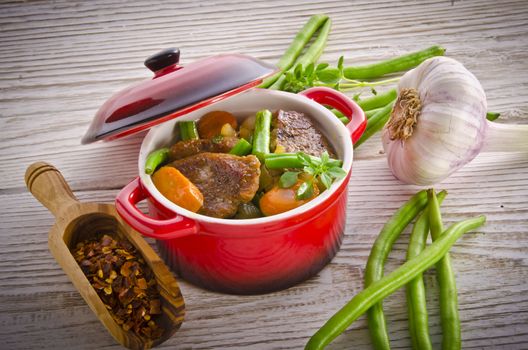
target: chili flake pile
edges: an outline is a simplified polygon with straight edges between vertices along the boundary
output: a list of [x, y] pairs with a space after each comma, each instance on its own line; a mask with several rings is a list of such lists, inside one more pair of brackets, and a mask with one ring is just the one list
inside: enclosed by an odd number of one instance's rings
[[73, 253], [74, 257], [95, 290], [117, 323], [126, 331], [131, 330], [140, 337], [152, 340], [159, 338], [164, 331], [151, 317], [161, 314], [161, 303], [156, 281], [153, 274], [133, 245], [127, 241], [117, 241], [107, 235], [103, 235], [99, 240], [90, 240], [78, 243]]

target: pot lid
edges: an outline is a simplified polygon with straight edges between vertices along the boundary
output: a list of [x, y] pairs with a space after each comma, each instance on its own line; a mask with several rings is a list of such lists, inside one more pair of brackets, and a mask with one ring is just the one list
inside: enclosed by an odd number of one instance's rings
[[183, 67], [178, 65], [180, 54], [178, 49], [171, 48], [162, 51], [148, 58], [144, 63], [147, 68], [154, 72], [154, 77], [131, 86], [115, 94], [101, 106], [82, 140], [82, 144], [86, 144], [101, 140], [108, 141], [135, 133], [203, 107], [256, 86], [260, 84], [264, 78], [276, 72], [277, 68], [250, 56], [239, 54], [226, 54], [214, 56], [191, 63]]

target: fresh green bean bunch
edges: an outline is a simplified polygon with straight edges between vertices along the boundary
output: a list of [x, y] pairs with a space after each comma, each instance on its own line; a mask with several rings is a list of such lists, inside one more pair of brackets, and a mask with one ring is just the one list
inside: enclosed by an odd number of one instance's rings
[[[368, 310], [369, 328], [375, 349], [390, 349], [382, 307], [380, 302], [402, 286], [408, 285], [407, 297], [410, 321], [411, 338], [415, 349], [430, 349], [430, 342], [427, 326], [427, 315], [422, 281], [420, 286], [421, 274], [435, 264], [444, 261], [449, 249], [463, 234], [484, 224], [485, 217], [481, 216], [456, 223], [441, 233], [437, 229], [442, 229], [439, 205], [446, 193], [441, 191], [437, 198], [433, 190], [419, 192], [400, 208], [384, 226], [373, 246], [365, 271], [365, 288], [336, 313], [312, 336], [306, 345], [305, 350], [321, 350], [340, 334], [354, 321]], [[383, 276], [384, 263], [396, 239], [412, 220], [421, 213], [411, 236], [410, 251], [405, 263], [390, 274]], [[453, 300], [441, 291], [441, 307], [445, 305], [445, 311], [441, 311], [444, 334], [443, 349], [460, 349], [460, 323], [454, 315]], [[447, 274], [438, 276], [440, 286], [453, 293], [454, 285]], [[432, 244], [424, 248], [429, 224], [435, 232]], [[449, 266], [445, 271], [452, 272]]]
[[[407, 284], [406, 289], [406, 293], [409, 322], [409, 330], [413, 349], [427, 350], [432, 348], [429, 332], [425, 293], [425, 287], [422, 275], [420, 275]], [[406, 258], [409, 260], [418, 255], [426, 248], [426, 241], [429, 233], [431, 210], [436, 215], [437, 210], [431, 206], [441, 203], [447, 193], [443, 191], [438, 194], [438, 203], [433, 203], [430, 196], [427, 208], [422, 213], [416, 221], [413, 227], [410, 239]]]
[[[335, 68], [326, 63], [317, 63], [326, 45], [331, 27], [331, 19], [326, 15], [318, 14], [312, 16], [298, 33], [277, 64], [281, 71], [263, 81], [260, 87], [297, 93], [308, 88], [316, 86], [324, 86], [333, 88], [337, 90], [351, 90], [369, 87], [375, 96], [359, 100], [360, 93], [355, 94], [354, 98], [366, 113], [368, 120], [366, 129], [362, 137], [354, 146], [358, 147], [373, 135], [380, 131], [390, 118], [392, 107], [397, 96], [396, 88], [379, 95], [373, 87], [393, 83], [400, 79], [395, 74], [404, 72], [417, 66], [427, 59], [436, 56], [444, 55], [446, 49], [437, 45], [389, 59], [365, 65], [355, 66], [344, 66], [344, 56], [340, 57]], [[348, 123], [349, 119], [338, 111], [333, 111], [344, 124]], [[494, 120], [499, 117], [500, 113], [490, 112], [486, 115], [489, 120]], [[311, 45], [306, 48], [314, 34], [316, 38]], [[306, 49], [304, 55], [300, 56], [304, 48]], [[377, 108], [383, 108], [383, 112]]]

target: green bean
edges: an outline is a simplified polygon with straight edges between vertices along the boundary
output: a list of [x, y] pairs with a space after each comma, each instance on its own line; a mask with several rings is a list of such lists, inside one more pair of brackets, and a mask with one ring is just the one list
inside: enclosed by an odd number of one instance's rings
[[[425, 289], [422, 276], [421, 274], [408, 283], [406, 287], [406, 293], [409, 323], [409, 328], [413, 349], [424, 350], [432, 349], [428, 325], [428, 317], [426, 305]], [[406, 257], [407, 261], [417, 256], [425, 247], [427, 238], [429, 231], [429, 213], [426, 207], [415, 223], [409, 241], [408, 249]], [[438, 194], [439, 202], [444, 199], [447, 192], [443, 191]]]
[[[384, 226], [380, 232], [371, 250], [365, 269], [364, 283], [366, 288], [371, 285], [383, 277], [385, 262], [391, 250], [394, 243], [401, 233], [416, 216], [421, 211], [426, 207], [427, 201], [427, 192], [423, 190], [416, 194], [400, 208]], [[372, 306], [367, 312], [369, 328], [373, 345], [375, 349], [390, 349], [389, 341], [383, 309], [381, 302]]]
[[233, 147], [229, 152], [231, 154], [240, 156], [244, 156], [252, 152], [252, 145], [246, 140], [242, 138]]
[[[439, 295], [441, 323], [443, 333], [442, 344], [442, 349], [447, 350], [454, 350], [461, 349], [461, 334], [457, 295], [456, 282], [454, 272], [451, 265], [449, 252], [444, 257], [436, 263], [436, 267], [437, 279], [439, 287]], [[428, 193], [429, 197], [429, 215], [431, 234], [433, 242], [439, 240], [443, 230], [442, 218], [439, 207], [439, 199], [437, 199], [435, 193], [432, 191]]]
[[145, 170], [146, 174], [153, 174], [157, 167], [166, 162], [169, 158], [169, 148], [162, 148], [155, 151], [154, 151], [148, 155], [145, 165]]
[[251, 202], [247, 202], [249, 203], [241, 203], [238, 208], [236, 215], [233, 217], [236, 219], [248, 219], [262, 217], [263, 215], [258, 207], [253, 203]]
[[[332, 113], [340, 120], [346, 125], [350, 121], [344, 114], [339, 111], [335, 109], [332, 109]], [[369, 111], [364, 111], [367, 120], [368, 120], [375, 114], [381, 110], [381, 108], [375, 108], [377, 109], [367, 110]], [[346, 122], [345, 120], [344, 118], [346, 118]]]
[[181, 140], [199, 139], [196, 123], [195, 121], [181, 121], [183, 122], [179, 122], [180, 134]]
[[334, 109], [331, 109], [332, 113], [345, 125], [346, 125], [350, 122], [349, 118], [344, 115], [343, 113], [338, 110]]
[[366, 111], [365, 112], [366, 119], [368, 120], [374, 115], [382, 109], [382, 107], [380, 108], [378, 108]]
[[[298, 168], [303, 168], [304, 166], [303, 162], [299, 158], [296, 153], [271, 153], [264, 156], [265, 164], [268, 169]], [[329, 159], [328, 164], [327, 162], [328, 167], [342, 166], [342, 161], [338, 159]], [[310, 156], [311, 159], [316, 163], [321, 161], [320, 157]]]
[[421, 253], [381, 279], [376, 281], [355, 296], [342, 308], [329, 319], [309, 340], [305, 347], [305, 350], [321, 350], [346, 329], [349, 325], [370, 308], [429, 268], [442, 258], [449, 250], [452, 245], [465, 233], [469, 231], [477, 228], [485, 223], [485, 216], [478, 216], [478, 217], [462, 221], [454, 224], [443, 233], [439, 239], [424, 249]]
[[386, 124], [390, 117], [393, 105], [394, 105], [395, 101], [392, 101], [368, 119], [367, 126], [363, 134], [359, 140], [354, 144], [354, 148], [356, 148], [366, 141], [369, 138], [383, 128], [384, 125]]
[[265, 79], [259, 87], [262, 88], [267, 88], [275, 82], [284, 72], [291, 68], [295, 61], [316, 31], [329, 19], [327, 15], [318, 14], [310, 17], [310, 18], [299, 32], [298, 32], [288, 48], [280, 59], [276, 66], [280, 69], [280, 71]]
[[[293, 72], [296, 66], [300, 64], [305, 68], [311, 63], [315, 64], [321, 55], [326, 45], [327, 40], [330, 32], [332, 22], [329, 17], [324, 23], [320, 30], [318, 35], [316, 39], [303, 55], [298, 59], [295, 63], [288, 71]], [[267, 88], [271, 89], [280, 90], [283, 88], [285, 81], [285, 76], [281, 75], [272, 85]]]
[[487, 112], [486, 118], [488, 119], [486, 120], [493, 121], [499, 118], [500, 117], [500, 113], [496, 112]]
[[402, 71], [406, 71], [417, 66], [427, 59], [436, 56], [440, 56], [444, 55], [445, 49], [439, 46], [433, 46], [423, 50], [414, 52], [391, 59], [363, 66], [353, 66], [345, 67], [343, 71], [344, 77], [349, 80], [364, 79], [373, 79], [381, 77], [386, 74], [398, 72]]
[[270, 133], [272, 114], [269, 110], [265, 109], [257, 112], [256, 116], [254, 133], [253, 136], [253, 146], [252, 153], [258, 157], [259, 159], [263, 160], [264, 155], [269, 153], [270, 149]]
[[[408, 312], [408, 318], [409, 330], [411, 338], [412, 348], [428, 350], [432, 348], [429, 336], [428, 323], [428, 317], [425, 300], [425, 289], [422, 274], [409, 282], [406, 287], [406, 296]], [[418, 218], [415, 223], [410, 237], [406, 260], [410, 260], [421, 252], [425, 248], [427, 236], [429, 232], [428, 216], [425, 210]]]
[[365, 111], [373, 110], [381, 107], [385, 107], [389, 103], [396, 99], [398, 94], [396, 89], [392, 89], [384, 93], [378, 94], [374, 96], [360, 100], [356, 103]]
[[286, 153], [279, 154], [272, 154], [266, 155], [265, 160], [265, 164], [268, 169], [296, 168], [303, 168], [304, 164], [298, 158], [296, 154]]

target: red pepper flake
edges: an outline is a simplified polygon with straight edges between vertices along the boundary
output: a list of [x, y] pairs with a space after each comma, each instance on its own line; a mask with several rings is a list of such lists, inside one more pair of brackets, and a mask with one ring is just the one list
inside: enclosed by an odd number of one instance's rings
[[158, 287], [153, 274], [132, 244], [127, 241], [117, 241], [108, 235], [103, 235], [99, 239], [80, 242], [73, 251], [73, 256], [105, 305], [112, 315], [115, 321], [126, 331], [131, 331], [146, 340], [154, 340], [160, 338], [164, 331], [156, 322], [156, 316], [161, 315], [161, 302]]

